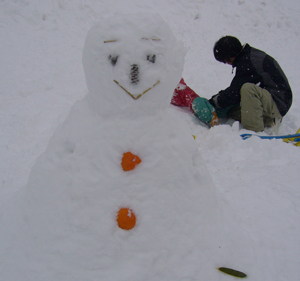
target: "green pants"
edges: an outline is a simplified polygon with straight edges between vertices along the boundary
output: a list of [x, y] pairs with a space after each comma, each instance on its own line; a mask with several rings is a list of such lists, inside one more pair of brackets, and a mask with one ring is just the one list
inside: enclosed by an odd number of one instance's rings
[[281, 114], [280, 114], [276, 105], [270, 93], [266, 90], [252, 83], [245, 83], [240, 90], [241, 100], [240, 106], [233, 107], [228, 111], [227, 116], [236, 120], [240, 121], [245, 129], [252, 130], [256, 132], [263, 131], [265, 127], [269, 127], [273, 126], [274, 120], [276, 118], [281, 118]]

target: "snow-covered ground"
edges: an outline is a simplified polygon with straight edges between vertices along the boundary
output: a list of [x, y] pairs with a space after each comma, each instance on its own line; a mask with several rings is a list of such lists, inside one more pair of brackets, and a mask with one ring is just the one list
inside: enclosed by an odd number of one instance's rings
[[[142, 1], [132, 0], [124, 2], [120, 0], [106, 1], [87, 0], [63, 1], [33, 1], [0, 1], [0, 115], [0, 153], [2, 161], [0, 167], [0, 200], [2, 207], [13, 201], [18, 191], [24, 190], [31, 170], [38, 156], [44, 152], [53, 133], [60, 123], [64, 121], [75, 102], [86, 95], [87, 89], [81, 60], [84, 41], [88, 30], [101, 19], [120, 13], [159, 13], [172, 29], [175, 36], [184, 43], [187, 48], [183, 76], [190, 87], [200, 95], [208, 98], [227, 86], [232, 78], [231, 67], [215, 61], [212, 51], [214, 42], [224, 35], [233, 35], [255, 47], [266, 51], [278, 61], [287, 75], [294, 94], [293, 106], [283, 120], [280, 130], [281, 134], [295, 133], [300, 126], [298, 84], [299, 67], [300, 21], [300, 3], [294, 0], [247, 1], [243, 0], [181, 1], [168, 0]], [[201, 124], [188, 110], [172, 107], [178, 114], [196, 138], [196, 144], [214, 184], [215, 192], [221, 203], [227, 206], [224, 216], [232, 221], [227, 229], [223, 228], [224, 234], [232, 234], [221, 238], [219, 233], [211, 236], [211, 240], [222, 247], [219, 257], [216, 250], [208, 259], [215, 257], [215, 262], [211, 262], [211, 268], [195, 270], [196, 258], [203, 262], [201, 253], [192, 252], [184, 258], [175, 250], [169, 253], [177, 263], [186, 263], [186, 276], [180, 271], [184, 266], [178, 267], [180, 280], [208, 280], [215, 268], [221, 266], [231, 267], [246, 272], [250, 280], [298, 280], [300, 271], [300, 231], [299, 220], [300, 192], [298, 186], [299, 178], [299, 148], [278, 140], [263, 140], [256, 138], [242, 140], [239, 134], [248, 132], [240, 129], [237, 123], [218, 126], [209, 130]], [[162, 251], [157, 253], [148, 253], [157, 261], [149, 271], [163, 272], [167, 253]], [[115, 276], [105, 280], [127, 280], [128, 270], [115, 267]], [[202, 236], [200, 231], [178, 239], [178, 244], [191, 244], [196, 235]], [[119, 244], [125, 239], [130, 241], [130, 234], [117, 236]], [[233, 278], [220, 273], [215, 280], [229, 280]], [[142, 271], [142, 276], [148, 276], [149, 280], [162, 280], [157, 277]], [[170, 234], [169, 226], [161, 230], [161, 238]], [[148, 243], [143, 249], [145, 255], [152, 249]], [[237, 247], [228, 247], [235, 238]], [[205, 247], [204, 254], [209, 255], [209, 250]], [[249, 241], [249, 246], [245, 247], [245, 241]], [[35, 280], [26, 275], [27, 280]], [[56, 280], [70, 280], [62, 278]]]

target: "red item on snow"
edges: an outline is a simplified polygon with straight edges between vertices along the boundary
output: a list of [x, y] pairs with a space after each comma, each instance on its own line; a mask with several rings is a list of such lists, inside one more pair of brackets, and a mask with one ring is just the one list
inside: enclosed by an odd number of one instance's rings
[[171, 100], [171, 104], [178, 106], [183, 106], [190, 107], [190, 108], [193, 112], [192, 107], [192, 102], [193, 102], [195, 98], [199, 97], [192, 89], [187, 86], [183, 78], [182, 78], [177, 86], [174, 91], [173, 96]]

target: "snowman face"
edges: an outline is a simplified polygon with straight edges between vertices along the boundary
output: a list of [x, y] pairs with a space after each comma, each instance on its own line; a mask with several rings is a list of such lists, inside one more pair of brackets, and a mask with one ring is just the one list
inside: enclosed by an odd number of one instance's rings
[[132, 118], [147, 114], [154, 114], [159, 110], [169, 105], [173, 91], [181, 77], [183, 61], [185, 52], [183, 46], [177, 41], [169, 27], [158, 15], [139, 14], [121, 15], [106, 19], [92, 27], [86, 39], [83, 54], [83, 64], [91, 103], [101, 115], [123, 115], [131, 112]]
[[130, 41], [125, 38], [119, 39], [105, 40], [103, 43], [108, 50], [104, 53], [110, 53], [107, 55], [108, 63], [108, 68], [111, 68], [111, 80], [116, 84], [127, 94], [132, 98], [136, 100], [151, 90], [160, 83], [161, 75], [161, 70], [164, 64], [164, 58], [163, 54], [164, 49], [160, 38], [149, 38], [143, 37], [141, 38], [131, 38]]

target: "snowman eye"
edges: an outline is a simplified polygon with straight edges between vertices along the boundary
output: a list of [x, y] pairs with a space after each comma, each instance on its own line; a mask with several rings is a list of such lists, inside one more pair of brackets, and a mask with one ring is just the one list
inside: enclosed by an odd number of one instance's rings
[[155, 63], [156, 57], [156, 55], [154, 54], [152, 55], [147, 55], [147, 60], [153, 63]]
[[118, 59], [118, 55], [109, 55], [108, 59], [109, 59], [112, 65], [115, 66], [116, 64]]

